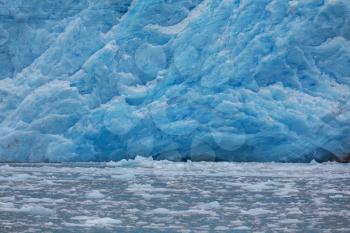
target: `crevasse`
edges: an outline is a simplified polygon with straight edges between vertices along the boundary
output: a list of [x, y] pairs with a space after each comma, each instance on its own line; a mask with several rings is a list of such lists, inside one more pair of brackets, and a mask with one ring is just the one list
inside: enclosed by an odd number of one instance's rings
[[168, 160], [249, 161], [274, 161], [297, 162], [337, 160], [345, 161], [350, 155], [350, 5], [348, 0], [133, 0], [96, 1], [92, 0], [32, 0], [0, 1], [0, 161], [58, 162], [63, 161], [105, 161], [132, 158], [138, 155]]

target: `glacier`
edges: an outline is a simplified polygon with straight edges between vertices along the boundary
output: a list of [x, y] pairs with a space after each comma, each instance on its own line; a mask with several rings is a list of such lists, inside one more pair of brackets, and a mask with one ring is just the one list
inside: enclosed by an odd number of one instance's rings
[[133, 158], [137, 155], [175, 161], [259, 161], [300, 162], [337, 160], [346, 162], [350, 154], [350, 0], [113, 0], [0, 0], [0, 162], [27, 162], [106, 161]]

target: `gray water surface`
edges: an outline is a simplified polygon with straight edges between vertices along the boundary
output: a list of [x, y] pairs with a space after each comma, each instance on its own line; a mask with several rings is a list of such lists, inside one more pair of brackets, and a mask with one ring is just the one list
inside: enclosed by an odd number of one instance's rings
[[277, 232], [350, 232], [350, 164], [327, 163], [323, 164], [313, 163], [305, 164], [257, 163], [178, 163], [138, 158], [136, 160], [104, 163], [27, 164], [0, 164], [0, 232]]

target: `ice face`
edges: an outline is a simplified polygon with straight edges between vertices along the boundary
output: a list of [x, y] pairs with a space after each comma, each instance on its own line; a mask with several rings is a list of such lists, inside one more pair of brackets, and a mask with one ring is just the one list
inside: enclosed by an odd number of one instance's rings
[[97, 1], [89, 0], [67, 1], [18, 1], [2, 1], [0, 26], [0, 161], [95, 161], [118, 160], [140, 155], [169, 160], [250, 161], [298, 161], [346, 159], [350, 152], [350, 7], [348, 0], [281, 0], [241, 1], [235, 0], [127, 1]]

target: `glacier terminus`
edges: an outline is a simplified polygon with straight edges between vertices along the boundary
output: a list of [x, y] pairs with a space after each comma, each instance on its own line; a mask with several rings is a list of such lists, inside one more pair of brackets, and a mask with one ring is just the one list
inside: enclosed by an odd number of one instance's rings
[[128, 159], [138, 155], [175, 161], [259, 161], [298, 162], [338, 160], [347, 161], [350, 153], [350, 0], [118, 0], [30, 0], [0, 0], [0, 162], [23, 162], [104, 161]]

